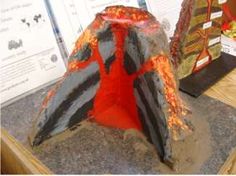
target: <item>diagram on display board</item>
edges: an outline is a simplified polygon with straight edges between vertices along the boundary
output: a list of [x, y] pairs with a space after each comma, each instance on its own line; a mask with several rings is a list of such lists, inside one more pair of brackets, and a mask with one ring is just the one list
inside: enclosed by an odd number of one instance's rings
[[222, 11], [222, 3], [227, 2], [220, 0], [183, 0], [182, 7], [178, 23], [177, 23], [174, 35], [171, 39], [171, 44], [170, 48], [174, 63], [177, 70], [178, 78], [181, 79], [180, 84], [180, 89], [185, 92], [196, 97], [200, 95], [208, 88], [229, 72], [236, 67], [235, 59], [231, 56], [226, 54], [221, 54], [221, 29], [223, 12]]
[[221, 55], [221, 45], [220, 41], [221, 33], [222, 15], [223, 15], [221, 4], [216, 0], [204, 0], [196, 1], [192, 0], [188, 1], [185, 0], [182, 5], [182, 9], [178, 23], [171, 44], [171, 49], [172, 55], [177, 63], [178, 67], [178, 75], [180, 79], [186, 77], [192, 73], [200, 70], [209, 64], [213, 60], [217, 58]]

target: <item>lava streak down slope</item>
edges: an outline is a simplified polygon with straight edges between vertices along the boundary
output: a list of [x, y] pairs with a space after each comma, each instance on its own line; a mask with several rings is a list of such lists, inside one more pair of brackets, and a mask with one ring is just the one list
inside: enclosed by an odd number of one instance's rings
[[85, 119], [96, 122], [105, 126], [123, 129], [136, 129], [144, 132], [149, 142], [153, 143], [162, 161], [172, 164], [171, 143], [172, 138], [176, 139], [186, 132], [191, 130], [184, 120], [185, 109], [184, 109], [178, 94], [178, 86], [171, 62], [167, 38], [162, 28], [152, 15], [145, 11], [135, 8], [120, 6], [112, 6], [107, 8], [102, 12], [97, 15], [95, 19], [78, 39], [69, 60], [68, 70], [63, 78], [48, 94], [42, 104], [42, 107], [34, 125], [33, 131], [30, 135], [30, 139], [33, 146], [38, 145], [47, 139], [76, 125]]

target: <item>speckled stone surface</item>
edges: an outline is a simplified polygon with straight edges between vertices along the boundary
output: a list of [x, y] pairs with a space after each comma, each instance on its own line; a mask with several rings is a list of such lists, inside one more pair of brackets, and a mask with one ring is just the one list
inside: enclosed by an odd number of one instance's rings
[[[66, 174], [70, 173], [85, 174], [138, 174], [175, 173], [166, 171], [159, 169], [160, 162], [151, 145], [146, 143], [141, 137], [132, 135], [121, 130], [106, 128], [93, 124], [86, 126], [86, 125], [76, 132], [73, 136], [58, 140], [55, 139], [51, 142], [47, 142], [40, 147], [36, 147], [33, 151], [30, 147], [27, 138], [31, 128], [33, 119], [36, 115], [39, 109], [42, 100], [46, 93], [47, 87], [14, 103], [1, 109], [1, 125], [12, 135], [30, 150], [46, 165], [55, 173]], [[196, 99], [182, 93], [182, 96], [188, 103], [194, 115], [199, 114], [199, 118], [205, 119], [209, 125], [211, 140], [211, 153], [206, 161], [200, 163], [201, 168], [192, 172], [195, 174], [216, 174], [226, 159], [231, 149], [236, 146], [236, 109], [211, 98], [203, 95]], [[208, 145], [204, 143], [200, 145]]]

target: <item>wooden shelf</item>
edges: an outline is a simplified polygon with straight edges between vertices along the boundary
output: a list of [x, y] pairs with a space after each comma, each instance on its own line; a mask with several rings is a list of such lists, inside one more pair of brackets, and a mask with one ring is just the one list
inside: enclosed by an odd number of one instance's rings
[[221, 168], [219, 172], [217, 173], [220, 174], [224, 175], [229, 174], [236, 174], [236, 147], [235, 147], [230, 154], [228, 158], [224, 164]]
[[226, 76], [209, 89], [203, 94], [205, 94], [209, 96], [218, 100], [219, 100], [224, 103], [232, 106], [236, 108], [236, 69], [235, 69]]
[[7, 131], [1, 128], [1, 173], [8, 174], [52, 174], [52, 172], [37, 159], [28, 151], [17, 141], [10, 135], [9, 135]]

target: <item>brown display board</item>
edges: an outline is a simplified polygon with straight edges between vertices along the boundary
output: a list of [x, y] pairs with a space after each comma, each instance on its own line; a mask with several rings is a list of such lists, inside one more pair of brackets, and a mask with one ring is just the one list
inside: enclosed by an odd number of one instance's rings
[[[175, 33], [175, 35], [172, 40], [171, 45], [172, 56], [173, 56], [176, 63], [177, 67], [178, 76], [180, 80], [180, 89], [185, 92], [193, 96], [198, 97], [203, 92], [211, 86], [236, 67], [236, 60], [234, 56], [223, 54], [222, 56], [221, 49], [221, 22], [229, 20], [225, 15], [221, 19], [220, 13], [222, 16], [222, 9], [224, 12], [225, 6], [230, 7], [229, 11], [234, 15], [236, 7], [236, 1], [228, 1], [227, 3], [221, 4], [217, 1], [202, 1], [192, 1], [190, 2], [184, 1], [182, 5], [182, 9]], [[200, 17], [204, 15], [208, 14], [206, 22], [202, 25], [201, 20], [199, 21]], [[204, 12], [205, 4], [207, 2], [208, 11]], [[193, 7], [193, 11], [189, 10], [188, 11], [189, 7]], [[186, 14], [189, 19], [189, 20], [184, 19]], [[197, 25], [192, 25], [193, 21], [195, 23], [197, 20]], [[189, 42], [189, 38], [194, 39]], [[223, 6], [223, 9], [220, 7]], [[201, 11], [198, 9], [202, 9]]]

